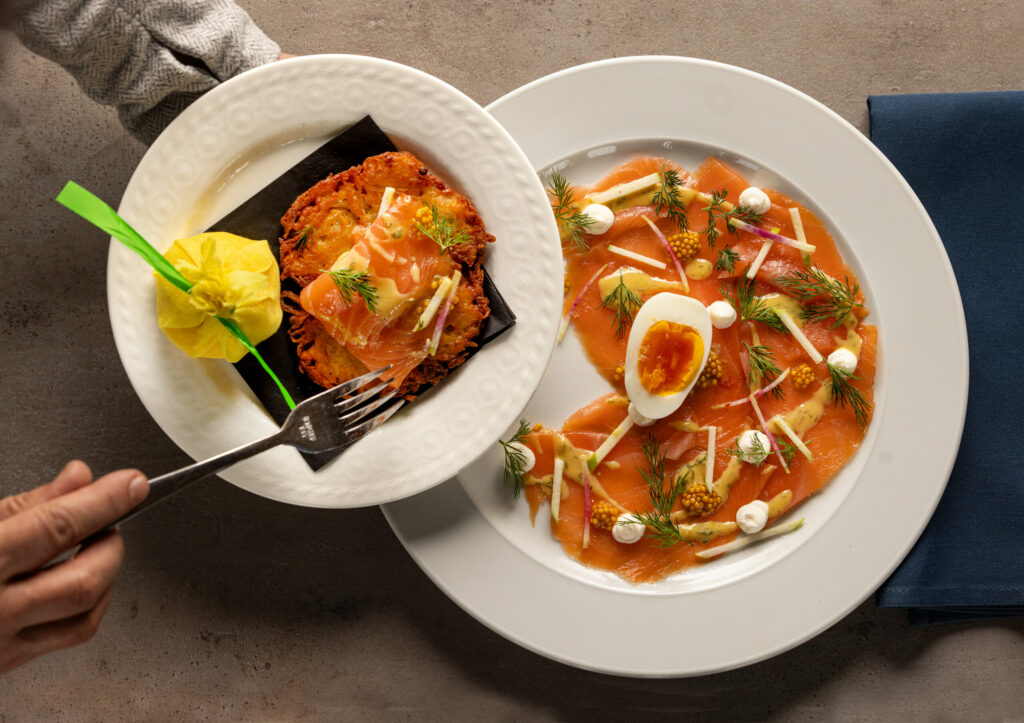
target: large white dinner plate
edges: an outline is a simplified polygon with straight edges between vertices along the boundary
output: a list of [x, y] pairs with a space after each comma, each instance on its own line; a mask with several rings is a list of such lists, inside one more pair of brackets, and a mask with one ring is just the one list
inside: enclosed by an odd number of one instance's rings
[[[879, 338], [874, 418], [861, 448], [824, 491], [799, 506], [807, 524], [799, 531], [650, 585], [632, 586], [611, 574], [578, 566], [552, 540], [543, 511], [532, 528], [524, 501], [512, 503], [501, 483], [501, 455], [496, 447], [448, 484], [384, 508], [394, 530], [423, 569], [460, 605], [494, 630], [545, 656], [591, 670], [638, 676], [683, 676], [715, 672], [755, 662], [792, 647], [834, 623], [876, 589], [909, 550], [936, 506], [954, 461], [967, 403], [967, 346], [963, 312], [951, 268], [931, 222], [905, 181], [870, 142], [833, 112], [798, 91], [763, 76], [730, 66], [687, 58], [645, 57], [611, 60], [577, 67], [540, 79], [496, 101], [488, 108], [516, 138], [538, 171], [557, 167], [574, 182], [590, 183], [622, 160], [640, 152], [667, 156], [691, 168], [710, 153], [740, 166], [752, 183], [783, 190], [815, 210], [826, 222], [861, 281]], [[609, 387], [592, 370], [571, 334], [559, 348], [524, 416], [553, 425]], [[920, 317], [916, 300], [928, 305], [930, 324]], [[922, 349], [941, 349], [921, 365]]]
[[[489, 446], [516, 419], [543, 374], [552, 349], [561, 299], [562, 270], [556, 230], [542, 187], [525, 156], [495, 119], [462, 93], [434, 77], [396, 63], [359, 56], [329, 55], [305, 57], [264, 66], [240, 75], [200, 98], [171, 124], [147, 152], [127, 187], [119, 211], [141, 234], [162, 251], [174, 240], [207, 228], [307, 154], [368, 113], [400, 148], [416, 152], [439, 176], [472, 199], [489, 230], [499, 241], [487, 250], [486, 267], [519, 320], [511, 331], [480, 351], [449, 379], [314, 474], [293, 448], [277, 448], [227, 470], [221, 475], [242, 488], [274, 499], [311, 506], [350, 507], [378, 504], [419, 492], [452, 476]], [[158, 424], [187, 453], [198, 460], [273, 432], [276, 426], [232, 367], [221, 361], [191, 359], [175, 348], [156, 326], [153, 275], [143, 262], [116, 242], [111, 245], [108, 264], [108, 297], [115, 342], [131, 383]]]

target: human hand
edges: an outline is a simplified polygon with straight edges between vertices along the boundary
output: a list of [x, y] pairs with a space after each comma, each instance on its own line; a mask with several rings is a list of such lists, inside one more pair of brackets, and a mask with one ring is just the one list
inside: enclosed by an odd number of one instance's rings
[[108, 532], [86, 542], [73, 558], [45, 568], [53, 559], [109, 525], [145, 499], [150, 485], [138, 470], [122, 470], [105, 475], [93, 484], [90, 469], [80, 461], [71, 461], [50, 484], [0, 500], [0, 674], [49, 652], [80, 644], [92, 638], [111, 600], [113, 582], [123, 560], [124, 550], [119, 532]]

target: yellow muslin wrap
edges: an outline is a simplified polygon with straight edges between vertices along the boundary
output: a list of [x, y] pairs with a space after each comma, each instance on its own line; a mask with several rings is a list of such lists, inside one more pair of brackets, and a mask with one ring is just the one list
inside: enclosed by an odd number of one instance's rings
[[190, 293], [183, 292], [156, 274], [156, 296], [158, 325], [173, 343], [192, 357], [221, 358], [233, 363], [242, 358], [248, 351], [216, 318], [233, 319], [255, 345], [274, 334], [281, 322], [280, 281], [278, 265], [266, 241], [255, 241], [224, 232], [210, 232], [175, 241], [163, 256], [193, 285]]

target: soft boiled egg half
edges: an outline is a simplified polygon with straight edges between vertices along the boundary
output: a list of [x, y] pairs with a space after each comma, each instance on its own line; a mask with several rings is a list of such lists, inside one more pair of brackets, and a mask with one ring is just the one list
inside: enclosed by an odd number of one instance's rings
[[705, 306], [695, 299], [675, 293], [664, 292], [651, 297], [636, 313], [628, 339], [624, 369], [624, 378], [627, 395], [640, 414], [651, 419], [662, 419], [678, 409], [698, 379], [708, 359], [711, 344], [712, 326], [709, 314]]

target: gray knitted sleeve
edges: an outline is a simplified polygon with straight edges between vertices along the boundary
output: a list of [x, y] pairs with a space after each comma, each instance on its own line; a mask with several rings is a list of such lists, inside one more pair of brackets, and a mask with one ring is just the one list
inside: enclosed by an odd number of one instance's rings
[[279, 46], [262, 33], [245, 12], [229, 0], [14, 0], [12, 28], [28, 49], [65, 67], [91, 99], [116, 107], [122, 125], [143, 142], [150, 144], [170, 121], [201, 94], [234, 75], [276, 59], [280, 52]]

